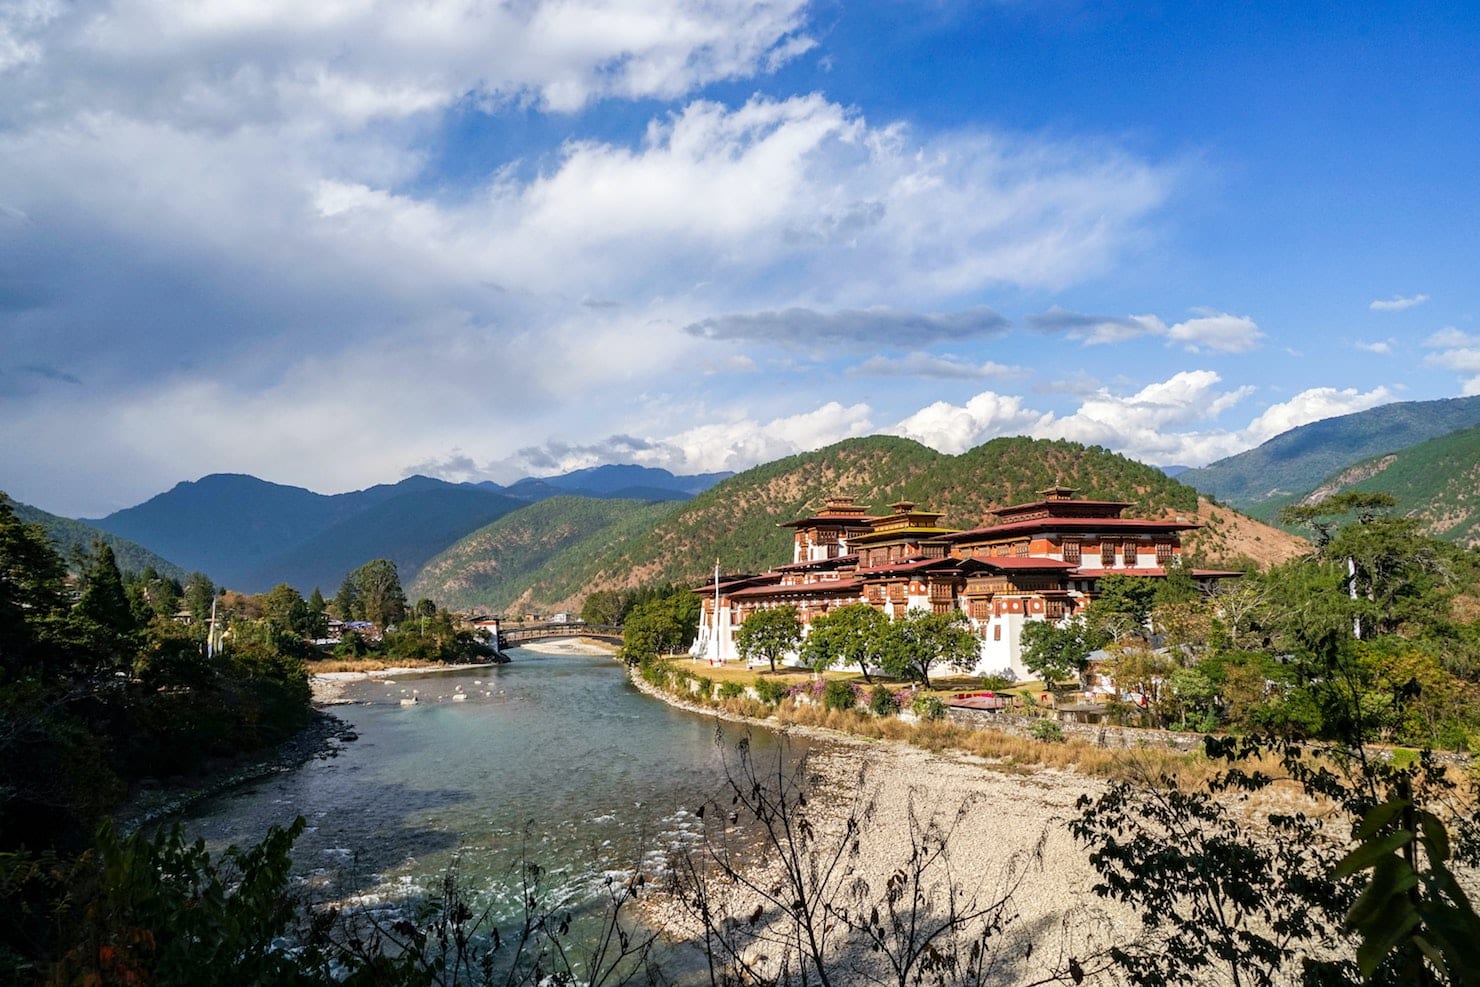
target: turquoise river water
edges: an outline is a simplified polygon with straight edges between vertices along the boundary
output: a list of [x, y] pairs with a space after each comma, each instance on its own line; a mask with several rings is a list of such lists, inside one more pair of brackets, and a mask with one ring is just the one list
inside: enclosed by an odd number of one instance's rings
[[[343, 696], [352, 702], [332, 710], [360, 734], [336, 757], [314, 761], [200, 804], [185, 818], [186, 829], [216, 847], [257, 841], [269, 825], [286, 825], [301, 814], [308, 824], [294, 851], [297, 876], [321, 898], [384, 902], [434, 887], [454, 862], [465, 885], [481, 903], [492, 902], [499, 921], [514, 917], [519, 907], [515, 884], [522, 859], [540, 864], [560, 891], [577, 900], [593, 893], [602, 874], [659, 871], [671, 852], [694, 840], [700, 824], [691, 810], [723, 787], [725, 758], [733, 761], [742, 729], [726, 723], [723, 743], [716, 743], [716, 720], [674, 709], [637, 691], [611, 658], [514, 651], [508, 665], [347, 683]], [[756, 758], [775, 758], [778, 739], [759, 730], [750, 739]], [[416, 706], [400, 705], [414, 690], [420, 692]], [[467, 700], [450, 701], [459, 688]]]

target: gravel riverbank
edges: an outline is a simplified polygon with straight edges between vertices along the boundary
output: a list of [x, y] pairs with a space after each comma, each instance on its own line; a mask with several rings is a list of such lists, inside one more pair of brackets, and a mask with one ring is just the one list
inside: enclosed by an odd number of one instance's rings
[[[857, 853], [848, 860], [848, 882], [864, 881], [880, 896], [890, 877], [905, 864], [922, 831], [933, 826], [945, 838], [949, 868], [941, 868], [941, 879], [985, 903], [1006, 897], [1004, 930], [990, 941], [999, 958], [991, 982], [1033, 982], [1065, 971], [1070, 957], [1092, 970], [1092, 956], [1135, 934], [1140, 922], [1128, 909], [1094, 896], [1095, 871], [1066, 827], [1079, 797], [1103, 792], [1105, 782], [1059, 770], [1006, 774], [981, 759], [960, 754], [935, 753], [894, 741], [867, 741], [825, 729], [791, 726], [789, 732], [816, 742], [809, 763], [820, 796], [808, 802], [807, 817], [818, 833], [816, 847], [836, 846], [846, 838], [850, 818], [858, 823]], [[689, 909], [670, 895], [651, 899], [646, 914], [675, 940], [693, 939], [701, 932]], [[696, 713], [768, 728], [766, 723], [685, 702], [632, 676], [634, 686], [655, 698]], [[741, 893], [730, 905], [730, 913], [743, 923], [759, 902]]]

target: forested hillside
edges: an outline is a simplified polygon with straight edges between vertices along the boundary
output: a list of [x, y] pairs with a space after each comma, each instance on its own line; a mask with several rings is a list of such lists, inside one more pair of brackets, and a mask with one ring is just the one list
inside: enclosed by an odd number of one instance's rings
[[673, 512], [673, 504], [567, 496], [559, 496], [533, 503], [476, 531], [425, 564], [410, 587], [412, 597], [431, 597], [446, 607], [506, 611], [517, 600], [530, 598], [549, 599], [530, 592], [531, 584], [551, 573], [579, 573], [587, 570], [594, 559], [626, 540], [645, 537], [659, 520]]
[[1340, 472], [1303, 497], [1290, 499], [1307, 505], [1347, 490], [1388, 494], [1396, 499], [1398, 512], [1421, 520], [1426, 533], [1442, 539], [1472, 546], [1480, 544], [1480, 426], [1466, 429], [1361, 462]]
[[1256, 448], [1178, 475], [1179, 480], [1252, 516], [1266, 520], [1275, 517], [1281, 508], [1348, 466], [1462, 429], [1480, 425], [1480, 396], [1420, 402], [1400, 402], [1304, 425], [1276, 436]]
[[131, 540], [82, 521], [61, 517], [22, 503], [9, 501], [16, 517], [22, 523], [39, 525], [45, 530], [54, 548], [65, 557], [72, 555], [75, 547], [90, 551], [96, 541], [101, 541], [112, 549], [120, 569], [126, 572], [141, 572], [151, 567], [161, 575], [175, 579], [185, 579], [186, 571], [179, 566]]

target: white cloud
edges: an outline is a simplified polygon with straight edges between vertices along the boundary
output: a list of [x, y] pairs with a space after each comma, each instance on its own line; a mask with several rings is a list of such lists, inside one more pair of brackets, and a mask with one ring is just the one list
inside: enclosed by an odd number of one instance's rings
[[1450, 325], [1432, 334], [1423, 343], [1423, 347], [1438, 351], [1428, 355], [1425, 359], [1425, 364], [1454, 371], [1461, 376], [1462, 394], [1466, 396], [1480, 395], [1480, 336], [1466, 333]]
[[470, 98], [490, 103], [525, 101], [553, 111], [572, 111], [602, 97], [674, 99], [708, 82], [746, 77], [770, 70], [810, 49], [812, 43], [802, 32], [804, 0], [660, 0], [639, 4], [605, 0], [487, 4], [464, 0], [427, 0], [413, 4], [368, 0], [327, 0], [309, 5], [278, 0], [210, 0], [183, 5], [165, 0], [117, 0], [70, 5], [24, 4], [46, 15], [10, 17], [0, 23], [0, 59], [41, 68], [12, 91], [11, 113], [45, 115], [80, 106], [205, 127], [325, 115], [344, 124], [405, 116]]
[[1021, 369], [989, 361], [978, 364], [947, 355], [935, 356], [921, 352], [912, 352], [904, 356], [896, 358], [876, 356], [846, 370], [849, 376], [911, 377], [947, 380], [971, 380], [1003, 377], [1018, 373]]
[[764, 422], [748, 417], [699, 426], [656, 440], [655, 450], [637, 455], [634, 459], [642, 465], [660, 466], [681, 473], [739, 470], [804, 451], [817, 449], [844, 439], [870, 434], [874, 429], [870, 419], [870, 408], [864, 404], [845, 405], [832, 400], [809, 412], [775, 418]]
[[1210, 313], [1173, 325], [1167, 329], [1167, 337], [1171, 342], [1181, 344], [1187, 351], [1195, 353], [1205, 349], [1225, 353], [1243, 353], [1256, 349], [1264, 335], [1252, 318], [1245, 316], [1236, 316], [1224, 313]]
[[1225, 353], [1244, 353], [1256, 348], [1265, 336], [1251, 317], [1208, 311], [1188, 320], [1169, 326], [1160, 318], [1150, 314], [1121, 317], [1071, 312], [1055, 306], [1046, 312], [1028, 317], [1030, 327], [1045, 333], [1064, 333], [1068, 338], [1080, 341], [1086, 346], [1118, 343], [1144, 336], [1161, 336], [1192, 354], [1208, 350]]
[[1391, 355], [1393, 347], [1393, 340], [1384, 340], [1371, 342], [1363, 341], [1355, 341], [1353, 344], [1357, 349], [1380, 355]]
[[1393, 311], [1402, 311], [1420, 305], [1429, 300], [1429, 296], [1425, 294], [1416, 294], [1412, 296], [1395, 296], [1387, 300], [1373, 300], [1369, 305], [1370, 310], [1382, 312]]
[[1306, 389], [1285, 402], [1269, 406], [1244, 430], [1249, 446], [1257, 445], [1283, 432], [1304, 424], [1365, 410], [1393, 401], [1393, 395], [1386, 387], [1377, 387], [1364, 393], [1354, 388], [1337, 389], [1330, 386]]
[[890, 433], [914, 439], [945, 453], [958, 454], [994, 437], [1023, 434], [1033, 429], [1044, 417], [1041, 413], [1025, 408], [1021, 397], [985, 391], [974, 396], [963, 406], [956, 406], [944, 401], [939, 401], [921, 409], [898, 423]]
[[1289, 429], [1316, 420], [1362, 410], [1392, 400], [1389, 391], [1380, 387], [1364, 393], [1352, 389], [1314, 388], [1264, 410], [1244, 428], [1217, 428], [1215, 420], [1253, 395], [1252, 385], [1222, 389], [1219, 374], [1201, 370], [1180, 373], [1125, 395], [1103, 387], [1086, 397], [1072, 413], [1062, 416], [1027, 408], [1019, 397], [985, 391], [960, 406], [938, 401], [910, 415], [890, 431], [909, 436], [946, 453], [959, 453], [991, 438], [1020, 433], [1100, 445], [1144, 462], [1161, 465], [1181, 464], [1198, 466], [1243, 451]]

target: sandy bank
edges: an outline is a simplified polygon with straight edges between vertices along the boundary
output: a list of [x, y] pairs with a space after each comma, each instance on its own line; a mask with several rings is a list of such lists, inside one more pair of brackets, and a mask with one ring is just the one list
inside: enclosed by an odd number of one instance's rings
[[517, 644], [517, 648], [547, 654], [582, 655], [601, 655], [606, 656], [614, 654], [616, 650], [615, 646], [590, 638], [575, 637], [571, 638], [558, 638]]
[[324, 672], [310, 675], [309, 680], [312, 691], [312, 700], [316, 707], [343, 704], [343, 687], [345, 683], [378, 679], [391, 680], [420, 675], [492, 667], [500, 663], [488, 662], [473, 664], [451, 665], [436, 665], [379, 669], [371, 671]]

